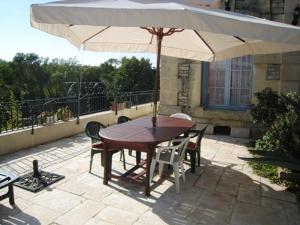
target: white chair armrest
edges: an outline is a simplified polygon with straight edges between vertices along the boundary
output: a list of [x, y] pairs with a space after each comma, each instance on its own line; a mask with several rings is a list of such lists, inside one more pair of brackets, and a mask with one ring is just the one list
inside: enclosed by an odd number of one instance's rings
[[155, 160], [158, 161], [159, 161], [160, 157], [160, 154], [166, 151], [171, 151], [171, 161], [173, 160], [174, 156], [173, 157], [175, 150], [176, 152], [177, 146], [161, 146], [163, 147], [158, 147], [157, 150]]

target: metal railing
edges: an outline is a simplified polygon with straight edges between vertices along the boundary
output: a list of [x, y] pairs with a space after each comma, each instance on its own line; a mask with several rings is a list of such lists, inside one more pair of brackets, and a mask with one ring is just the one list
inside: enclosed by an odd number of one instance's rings
[[120, 110], [141, 104], [149, 103], [153, 101], [154, 91], [142, 91], [140, 92], [125, 92], [119, 93], [115, 96], [113, 101], [111, 101], [104, 95], [88, 95], [81, 97], [76, 96], [72, 97], [53, 98], [7, 102], [0, 102], [0, 133], [23, 129], [32, 127], [31, 128], [32, 135], [34, 132], [34, 127], [44, 125], [51, 124], [60, 121], [67, 121], [76, 118], [79, 124], [80, 116], [108, 110], [113, 110], [117, 114], [118, 110]]

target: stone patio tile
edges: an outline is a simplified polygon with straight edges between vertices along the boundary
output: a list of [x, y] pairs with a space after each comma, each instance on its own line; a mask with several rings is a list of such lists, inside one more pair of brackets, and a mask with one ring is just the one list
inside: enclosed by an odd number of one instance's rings
[[195, 173], [191, 173], [190, 169], [185, 173], [186, 179], [184, 183], [183, 184], [184, 186], [188, 185], [190, 186], [194, 186], [196, 182], [199, 178], [199, 176], [205, 171], [201, 168], [196, 166], [196, 168]]
[[238, 201], [247, 203], [252, 204], [260, 205], [261, 195], [261, 187], [258, 185], [248, 185], [243, 184], [241, 185], [240, 185], [237, 198]]
[[103, 202], [101, 201], [107, 196], [114, 192], [114, 191], [111, 187], [103, 185], [102, 186], [96, 187], [94, 187], [88, 186], [86, 191], [83, 195], [83, 197], [84, 197], [91, 200], [99, 202]]
[[216, 211], [212, 209], [207, 208], [197, 207], [192, 213], [187, 216], [187, 219], [200, 225], [227, 225], [230, 221], [230, 215], [227, 215], [219, 211]]
[[195, 186], [198, 187], [207, 189], [211, 189], [213, 190], [215, 189], [218, 182], [220, 178], [220, 176], [219, 175], [209, 174], [204, 172], [200, 177], [196, 183]]
[[185, 203], [193, 205], [195, 205], [204, 193], [205, 190], [201, 188], [197, 187], [184, 186], [180, 189], [180, 193], [177, 193], [174, 187], [165, 192], [161, 198], [159, 200], [170, 203]]
[[58, 182], [57, 189], [58, 189], [68, 192], [78, 195], [81, 195], [87, 191], [87, 187], [85, 186], [88, 186], [81, 183], [74, 181], [67, 181], [67, 182], [60, 184]]
[[114, 224], [106, 222], [100, 219], [96, 218], [92, 218], [88, 220], [84, 225], [114, 225]]
[[5, 199], [0, 202], [0, 222], [1, 220], [1, 219], [7, 217], [5, 216], [11, 215], [11, 216], [16, 214], [24, 210], [29, 207], [32, 203], [30, 201], [23, 199], [19, 197], [15, 197], [15, 205], [14, 207], [9, 204], [9, 200], [7, 199]]
[[[95, 187], [99, 187], [104, 186], [103, 183], [103, 179], [97, 175], [91, 174], [86, 171], [86, 172], [78, 176], [74, 181], [78, 182], [76, 183], [81, 183], [81, 184]], [[103, 172], [101, 175], [102, 176]]]
[[18, 187], [14, 186], [14, 193], [16, 198], [19, 197], [25, 200], [29, 200], [30, 201], [34, 198], [46, 192], [45, 190], [40, 191], [36, 193], [31, 192]]
[[299, 205], [295, 205], [292, 207], [287, 207], [286, 206], [285, 211], [288, 217], [288, 225], [299, 225], [300, 217], [300, 209]]
[[297, 202], [296, 196], [292, 193], [285, 191], [275, 191], [268, 187], [264, 185], [262, 187], [262, 196], [279, 200], [287, 201], [295, 203]]
[[[298, 204], [285, 201], [275, 199], [264, 197], [262, 197], [261, 200], [261, 206], [264, 207], [268, 208], [272, 208], [276, 210], [281, 210], [292, 209], [299, 208], [300, 206]], [[300, 217], [300, 214], [299, 215]]]
[[231, 146], [226, 145], [222, 145], [219, 150], [219, 153], [222, 153], [220, 152], [228, 154], [232, 154], [232, 153], [234, 149], [234, 145], [229, 145]]
[[123, 210], [108, 206], [109, 207], [104, 208], [101, 212], [96, 215], [96, 219], [97, 218], [101, 219], [110, 223], [117, 224], [128, 225], [132, 224], [138, 220], [138, 217], [134, 211], [132, 212], [125, 211]]
[[84, 198], [80, 197], [80, 196], [63, 191], [55, 189], [51, 190], [53, 191], [48, 191], [38, 196], [33, 199], [33, 203], [41, 205], [45, 207], [59, 212], [64, 213], [70, 210], [84, 201]]
[[287, 223], [287, 219], [285, 213], [281, 210], [275, 210], [271, 208], [266, 208], [249, 204], [243, 203], [237, 203], [236, 205], [232, 216], [231, 225], [286, 225]]
[[222, 176], [222, 179], [235, 183], [244, 184], [248, 184], [250, 185], [254, 183], [252, 179], [247, 175], [239, 171], [230, 169], [226, 169]]
[[237, 195], [239, 186], [239, 184], [228, 181], [224, 179], [221, 179], [217, 186], [216, 191], [222, 193], [233, 195]]
[[103, 203], [110, 206], [123, 210], [125, 210], [129, 212], [134, 212], [139, 215], [144, 213], [145, 212], [149, 209], [149, 207], [145, 202], [144, 204], [143, 200], [138, 198], [139, 197], [131, 196], [127, 196], [123, 194], [116, 192], [112, 194], [103, 199]]
[[13, 216], [7, 217], [9, 218], [2, 220], [7, 224], [28, 224], [33, 225], [48, 224], [55, 220], [60, 214], [59, 212], [52, 210], [46, 208], [35, 204], [29, 207], [21, 212]]
[[77, 206], [60, 217], [55, 221], [59, 224], [68, 225], [72, 225], [76, 224], [77, 225], [81, 225], [88, 221], [89, 219], [93, 217], [104, 208], [105, 208], [105, 206], [96, 202], [90, 200], [86, 200], [81, 204]]
[[197, 207], [202, 209], [205, 210], [213, 210], [213, 211], [221, 213], [225, 215], [231, 215], [234, 205], [235, 201], [235, 197], [234, 196], [222, 193], [219, 193], [215, 191], [210, 190], [206, 190], [199, 199], [197, 205]]
[[[5, 218], [9, 216], [14, 216], [14, 215], [19, 213], [20, 212], [20, 208], [15, 207], [15, 208], [9, 205], [9, 203], [4, 203], [3, 205], [1, 201], [0, 208], [0, 222]], [[0, 224], [2, 224], [1, 222]]]
[[[139, 218], [134, 224], [135, 225], [165, 225], [170, 224], [168, 220], [166, 222], [166, 218], [164, 221], [164, 217], [160, 217], [160, 216], [154, 213], [150, 210], [151, 211], [148, 211]], [[169, 217], [168, 218], [169, 220]]]
[[214, 165], [212, 165], [204, 167], [204, 172], [207, 174], [218, 175], [222, 175], [224, 171], [225, 168], [223, 167], [218, 166]]

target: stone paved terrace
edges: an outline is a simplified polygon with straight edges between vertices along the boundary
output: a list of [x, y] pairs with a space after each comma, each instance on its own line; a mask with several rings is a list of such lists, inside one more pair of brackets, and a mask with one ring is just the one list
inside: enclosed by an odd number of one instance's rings
[[[236, 225], [293, 225], [300, 224], [300, 212], [294, 195], [285, 191], [282, 187], [270, 184], [267, 180], [254, 175], [248, 165], [237, 156], [248, 156], [247, 148], [244, 146], [247, 140], [216, 136], [205, 136], [202, 143], [202, 163], [201, 168], [197, 168], [196, 174], [191, 174], [189, 169], [186, 173], [187, 177], [186, 183], [181, 185], [181, 193], [176, 195], [173, 177], [167, 176], [160, 179], [156, 175], [155, 182], [152, 188], [151, 197], [147, 198], [143, 194], [143, 189], [136, 185], [113, 180], [108, 187], [102, 184], [103, 170], [100, 166], [99, 154], [95, 156], [92, 174], [88, 173], [90, 140], [82, 134], [76, 136], [40, 146], [0, 158], [1, 169], [14, 170], [21, 174], [30, 169], [32, 159], [38, 159], [45, 170], [52, 171], [66, 176], [66, 178], [35, 194], [15, 187], [16, 207], [12, 208], [6, 200], [0, 202], [0, 224], [26, 224], [35, 225], [40, 224], [63, 225], [125, 225], [129, 224], [140, 225], [172, 224], [183, 225], [194, 224], [217, 225], [229, 224]], [[114, 172], [122, 172], [123, 168], [118, 155], [115, 154], [113, 164]], [[134, 158], [127, 155], [128, 167], [134, 162]]]

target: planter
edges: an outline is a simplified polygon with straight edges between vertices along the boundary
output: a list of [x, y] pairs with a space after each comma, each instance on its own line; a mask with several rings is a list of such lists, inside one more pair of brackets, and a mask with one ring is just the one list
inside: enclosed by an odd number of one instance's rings
[[132, 104], [132, 102], [131, 101], [127, 101], [126, 104], [126, 108], [131, 108]]
[[279, 167], [278, 168], [278, 177], [283, 180], [289, 181], [297, 184], [300, 184], [300, 172], [296, 172], [294, 171], [288, 172], [285, 170]]
[[124, 109], [125, 109], [126, 105], [126, 103], [124, 102], [120, 103], [111, 103], [110, 109], [113, 111], [117, 110], [118, 111]]

